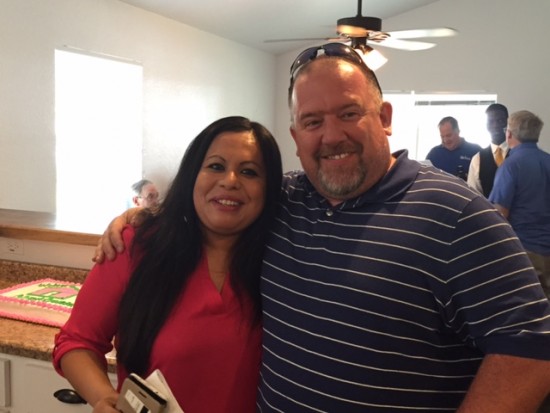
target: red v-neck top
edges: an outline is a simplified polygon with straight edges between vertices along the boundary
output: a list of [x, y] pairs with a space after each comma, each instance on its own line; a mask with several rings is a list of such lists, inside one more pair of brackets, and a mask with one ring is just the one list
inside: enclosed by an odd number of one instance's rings
[[[150, 372], [158, 368], [165, 377], [173, 393], [185, 413], [254, 412], [261, 351], [261, 326], [251, 327], [249, 322], [251, 309], [247, 306], [242, 308], [227, 277], [220, 294], [210, 278], [206, 259], [202, 259], [195, 273], [190, 278], [170, 317], [160, 331], [152, 348]], [[55, 339], [54, 365], [60, 374], [59, 361], [65, 353], [78, 348], [85, 348], [97, 353], [101, 361], [112, 348], [111, 341], [117, 330], [117, 318], [118, 306], [131, 274], [131, 263], [127, 250], [113, 261], [94, 266], [87, 278], [78, 296], [70, 318]], [[130, 245], [135, 231], [131, 227], [124, 230], [125, 245]], [[118, 366], [119, 387], [127, 374], [122, 366]]]

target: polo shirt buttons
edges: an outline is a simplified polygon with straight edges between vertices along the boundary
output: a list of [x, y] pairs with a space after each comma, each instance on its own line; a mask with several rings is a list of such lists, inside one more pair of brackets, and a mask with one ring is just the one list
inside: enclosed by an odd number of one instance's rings
[[326, 215], [330, 217], [333, 216], [334, 212], [332, 209], [328, 209], [326, 212]]

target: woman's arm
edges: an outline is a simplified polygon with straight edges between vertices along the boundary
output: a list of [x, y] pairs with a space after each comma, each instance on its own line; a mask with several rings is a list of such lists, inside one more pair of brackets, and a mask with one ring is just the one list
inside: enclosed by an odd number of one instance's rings
[[103, 363], [98, 360], [96, 354], [88, 350], [82, 349], [75, 349], [65, 354], [62, 358], [60, 363], [64, 376], [71, 384], [80, 396], [81, 396], [94, 408], [93, 413], [118, 413], [115, 406], [118, 397], [118, 393], [113, 386], [109, 379]]
[[[95, 265], [88, 275], [77, 297], [69, 319], [55, 337], [55, 346], [53, 352], [53, 364], [57, 371], [68, 379], [78, 393], [94, 407], [94, 413], [116, 413], [114, 407], [118, 394], [110, 382], [107, 373], [107, 362], [104, 355], [113, 349], [113, 338], [118, 330], [118, 317], [119, 305], [131, 274], [131, 260], [128, 251], [119, 254], [115, 260]], [[131, 245], [134, 230], [128, 227], [123, 233], [125, 244]]]

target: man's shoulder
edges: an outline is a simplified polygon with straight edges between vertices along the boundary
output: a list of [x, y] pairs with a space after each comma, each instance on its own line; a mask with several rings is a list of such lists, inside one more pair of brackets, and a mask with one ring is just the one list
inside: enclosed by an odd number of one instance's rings
[[436, 167], [407, 159], [399, 164], [395, 168], [392, 179], [394, 183], [393, 190], [393, 196], [384, 198], [388, 201], [393, 203], [403, 201], [403, 205], [409, 205], [413, 208], [418, 208], [419, 203], [423, 205], [446, 205], [451, 206], [451, 209], [459, 210], [474, 199], [480, 196], [480, 194], [467, 185], [463, 180], [443, 171]]
[[538, 156], [546, 160], [549, 160], [550, 158], [550, 153], [549, 153], [542, 149], [537, 145], [536, 147], [535, 145], [535, 149], [536, 151]]
[[419, 171], [417, 176], [414, 181], [414, 183], [422, 185], [428, 188], [440, 189], [443, 188], [456, 188], [461, 191], [464, 189], [471, 189], [464, 182], [463, 180], [443, 171], [436, 167], [423, 164]]
[[[282, 191], [286, 193], [288, 198], [289, 197], [293, 198], [297, 196], [302, 196], [306, 193], [310, 192], [312, 189], [306, 176], [304, 171], [296, 170], [287, 172], [283, 175], [282, 184]], [[301, 194], [303, 195], [297, 195], [297, 193]]]
[[304, 171], [300, 170], [292, 170], [294, 171], [289, 171], [285, 173], [284, 172], [282, 183], [283, 181], [283, 187], [286, 187], [290, 185], [294, 185], [299, 182], [302, 182], [305, 176], [305, 175]]
[[471, 142], [465, 141], [463, 146], [464, 148], [465, 149], [469, 151], [475, 151], [476, 153], [482, 150], [483, 149], [479, 144]]
[[501, 167], [506, 166], [509, 168], [513, 166], [517, 166], [521, 168], [525, 165], [533, 166], [542, 160], [544, 162], [550, 161], [550, 154], [537, 147], [533, 148], [522, 148], [523, 144], [511, 151], [509, 155], [501, 166]]
[[434, 157], [441, 156], [441, 155], [444, 151], [448, 151], [441, 145], [437, 145], [437, 146], [432, 147], [426, 156], [426, 159], [430, 159]]

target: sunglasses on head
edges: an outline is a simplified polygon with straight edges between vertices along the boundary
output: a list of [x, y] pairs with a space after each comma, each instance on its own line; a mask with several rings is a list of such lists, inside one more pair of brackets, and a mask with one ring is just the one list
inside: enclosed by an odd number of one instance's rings
[[301, 52], [294, 61], [290, 68], [291, 82], [291, 86], [294, 82], [295, 76], [299, 69], [319, 56], [323, 54], [330, 57], [338, 57], [347, 60], [364, 68], [369, 72], [376, 83], [379, 90], [381, 90], [378, 84], [378, 82], [374, 73], [366, 64], [360, 55], [350, 46], [340, 43], [328, 43], [323, 45], [309, 48]]

